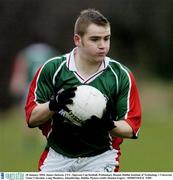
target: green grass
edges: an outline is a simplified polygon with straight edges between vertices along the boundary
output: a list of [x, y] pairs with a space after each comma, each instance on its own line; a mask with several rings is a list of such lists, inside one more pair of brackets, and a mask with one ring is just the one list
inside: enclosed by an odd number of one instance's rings
[[38, 129], [29, 129], [25, 123], [25, 119], [21, 117], [23, 117], [16, 109], [12, 109], [6, 114], [1, 117], [2, 118], [0, 124], [0, 142], [1, 146], [0, 151], [0, 171], [19, 171], [17, 172], [24, 171], [37, 171], [37, 165], [40, 155], [44, 148], [44, 144], [45, 144], [41, 138], [40, 134]]
[[173, 139], [172, 141], [173, 135], [173, 91], [173, 84], [169, 84], [166, 82], [156, 82], [158, 81], [150, 82], [148, 81], [140, 86], [140, 94], [143, 114], [142, 119], [142, 124], [139, 136], [139, 139], [135, 140], [127, 139], [122, 145], [121, 170], [127, 172], [127, 171], [132, 172], [172, 172], [173, 170]]
[[[122, 171], [132, 171], [137, 172], [141, 171], [146, 172], [163, 172], [167, 171], [172, 172], [173, 170], [173, 142], [172, 140], [173, 122], [169, 123], [168, 121], [164, 122], [153, 122], [151, 118], [151, 121], [147, 121], [143, 123], [143, 125], [141, 129], [140, 135], [138, 140], [127, 140], [123, 143], [122, 148], [122, 157], [121, 161]], [[145, 115], [144, 118], [145, 120]]]
[[[128, 139], [124, 141], [121, 147], [122, 151], [122, 155], [120, 159], [120, 166], [122, 172], [169, 172], [173, 171], [173, 109], [173, 94], [172, 96], [173, 89], [173, 85], [169, 85], [165, 86], [165, 83], [161, 82], [154, 82], [148, 83], [148, 82], [143, 84], [139, 86], [140, 91], [141, 101], [143, 113], [143, 121], [140, 133], [139, 139], [135, 140]], [[0, 113], [0, 171], [13, 171], [17, 172], [24, 171], [37, 171], [37, 165], [40, 155], [43, 150], [45, 145], [45, 141], [41, 137], [41, 135], [38, 129], [30, 129], [26, 126], [24, 117], [21, 114], [17, 108], [14, 108], [5, 113]]]

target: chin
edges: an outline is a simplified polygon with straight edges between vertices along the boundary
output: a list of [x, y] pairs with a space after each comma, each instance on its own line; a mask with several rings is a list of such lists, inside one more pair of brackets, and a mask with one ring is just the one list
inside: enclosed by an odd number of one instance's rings
[[105, 58], [105, 56], [101, 56], [101, 57], [96, 58], [97, 63], [98, 62], [102, 62]]
[[102, 62], [105, 58], [105, 56], [96, 56], [92, 58], [94, 62], [98, 63]]

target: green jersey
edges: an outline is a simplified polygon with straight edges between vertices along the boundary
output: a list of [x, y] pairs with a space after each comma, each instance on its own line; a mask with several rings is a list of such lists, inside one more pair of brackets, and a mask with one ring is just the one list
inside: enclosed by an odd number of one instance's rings
[[[141, 112], [139, 98], [134, 78], [132, 72], [120, 63], [108, 57], [106, 57], [102, 63], [101, 68], [94, 74], [87, 79], [85, 79], [79, 74], [75, 65], [74, 54], [74, 50], [69, 53], [62, 56], [56, 57], [49, 60], [38, 70], [32, 82], [28, 96], [25, 109], [26, 111], [26, 117], [28, 122], [31, 113], [34, 107], [39, 103], [43, 103], [47, 102], [55, 91], [60, 91], [71, 87], [80, 85], [85, 84], [92, 86], [96, 88], [104, 94], [111, 102], [112, 110], [115, 120], [117, 121], [121, 119], [125, 120], [133, 129], [134, 137], [137, 137], [137, 134], [140, 127], [141, 117]], [[119, 146], [122, 142], [122, 138], [110, 137], [109, 133], [102, 136], [95, 137], [91, 137], [88, 129], [88, 137], [81, 138], [80, 133], [80, 127], [72, 126], [68, 124], [63, 116], [58, 111], [49, 121], [41, 126], [40, 127], [43, 133], [47, 137], [48, 143], [48, 147], [53, 148], [56, 152], [60, 153], [69, 157], [82, 157], [96, 155], [101, 153], [111, 148], [115, 148], [119, 151]]]

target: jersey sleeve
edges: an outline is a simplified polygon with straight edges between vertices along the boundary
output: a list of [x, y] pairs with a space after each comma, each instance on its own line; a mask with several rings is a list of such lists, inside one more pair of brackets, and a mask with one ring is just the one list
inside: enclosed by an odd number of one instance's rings
[[[42, 66], [38, 69], [38, 70], [33, 79], [30, 86], [29, 90], [25, 107], [25, 113], [27, 122], [28, 122], [32, 111], [37, 105], [39, 103], [44, 103], [48, 101], [49, 101], [51, 95], [52, 95], [54, 88], [53, 90], [54, 85], [53, 87], [53, 67], [50, 66], [52, 65], [47, 64]], [[51, 68], [52, 70], [50, 70]]]
[[120, 89], [119, 94], [117, 100], [117, 111], [118, 119], [122, 119], [126, 121], [130, 126], [133, 130], [133, 134], [134, 134], [133, 138], [137, 138], [141, 123], [141, 108], [139, 96], [135, 81], [134, 77], [132, 73], [126, 70], [123, 72], [125, 72], [121, 79], [120, 85]]

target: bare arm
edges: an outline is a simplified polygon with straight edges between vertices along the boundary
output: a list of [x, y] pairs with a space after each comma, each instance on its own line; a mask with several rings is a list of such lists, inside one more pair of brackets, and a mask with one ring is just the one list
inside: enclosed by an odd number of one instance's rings
[[111, 136], [125, 138], [132, 138], [133, 136], [133, 131], [129, 124], [124, 120], [118, 120], [120, 121], [116, 121], [114, 122], [116, 127], [111, 130], [110, 132]]
[[47, 103], [39, 104], [33, 109], [30, 117], [28, 123], [29, 127], [35, 127], [45, 123], [46, 122], [51, 118], [54, 113], [54, 111], [50, 111], [49, 108], [49, 102], [45, 102]]

